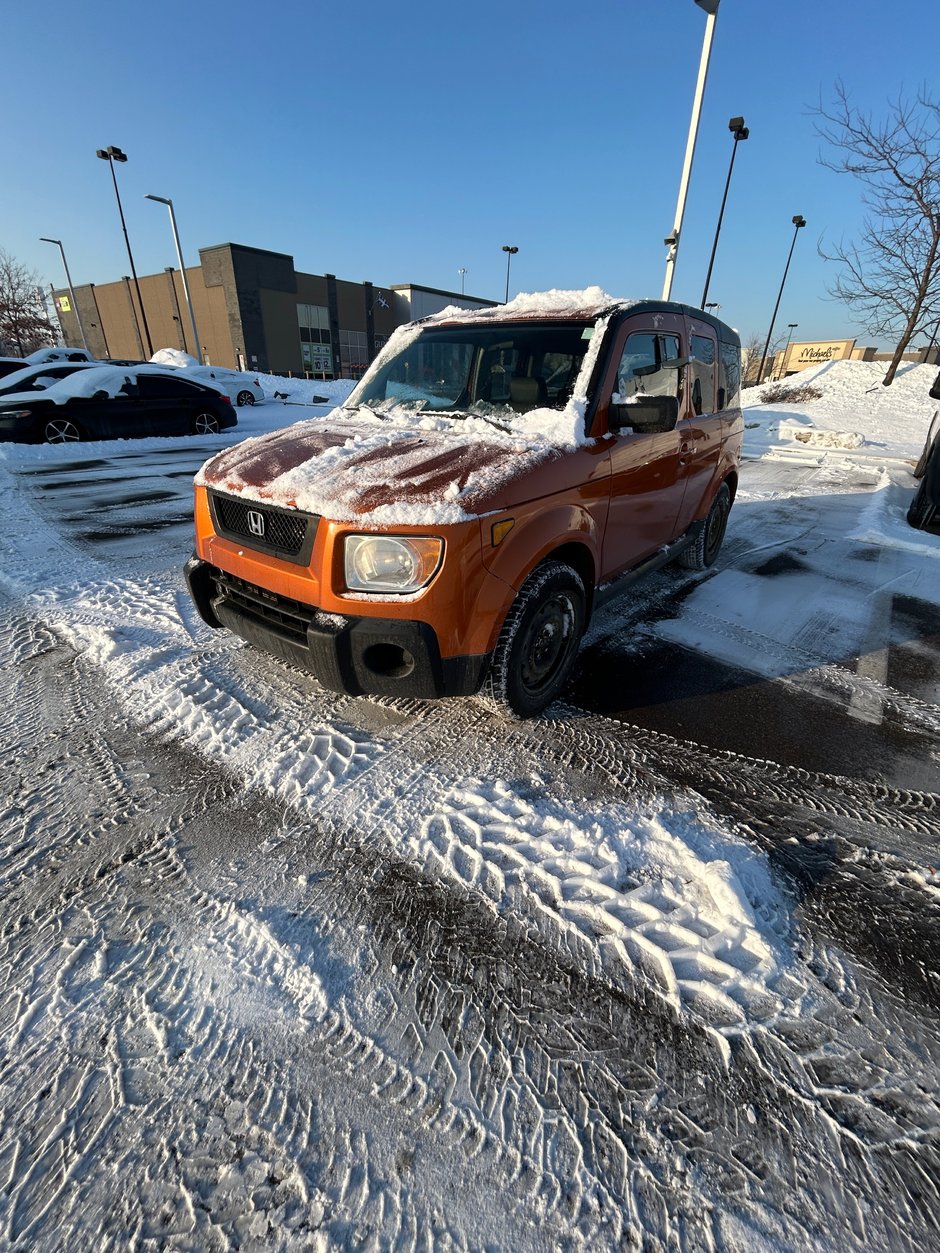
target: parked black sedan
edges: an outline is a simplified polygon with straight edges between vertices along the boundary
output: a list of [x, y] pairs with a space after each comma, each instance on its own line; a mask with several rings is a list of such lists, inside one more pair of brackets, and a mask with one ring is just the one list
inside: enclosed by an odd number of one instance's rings
[[229, 399], [217, 389], [152, 367], [125, 367], [103, 366], [79, 370], [40, 392], [19, 392], [0, 397], [0, 440], [36, 443], [56, 443], [82, 440], [213, 433], [237, 425], [237, 415]]

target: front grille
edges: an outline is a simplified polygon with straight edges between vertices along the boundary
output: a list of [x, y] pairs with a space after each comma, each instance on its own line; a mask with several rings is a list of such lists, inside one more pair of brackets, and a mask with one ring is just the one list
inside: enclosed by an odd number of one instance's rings
[[214, 525], [218, 534], [259, 550], [302, 564], [309, 562], [319, 520], [319, 516], [259, 503], [210, 491], [209, 498]]
[[215, 590], [232, 607], [265, 624], [281, 635], [306, 644], [308, 626], [316, 611], [313, 607], [276, 594], [220, 570], [214, 573]]

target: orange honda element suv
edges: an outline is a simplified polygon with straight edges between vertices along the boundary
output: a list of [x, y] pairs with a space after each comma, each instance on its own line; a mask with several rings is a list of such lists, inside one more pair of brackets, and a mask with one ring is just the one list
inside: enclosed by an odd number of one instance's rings
[[507, 305], [471, 311], [452, 308], [397, 330], [342, 409], [227, 448], [206, 463], [195, 479], [196, 551], [185, 571], [200, 617], [313, 672], [330, 689], [355, 694], [428, 698], [478, 694], [515, 717], [533, 716], [558, 695], [571, 671], [590, 612], [639, 576], [675, 558], [694, 570], [710, 566], [718, 553], [737, 486], [743, 427], [740, 405], [740, 341], [735, 331], [707, 313], [677, 303], [617, 300], [596, 289], [520, 296]]

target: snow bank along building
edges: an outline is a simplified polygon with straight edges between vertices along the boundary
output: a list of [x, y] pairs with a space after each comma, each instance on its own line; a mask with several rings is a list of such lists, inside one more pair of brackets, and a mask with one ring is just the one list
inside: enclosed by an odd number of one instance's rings
[[[116, 282], [75, 286], [74, 291], [89, 350], [98, 358], [148, 359], [147, 330], [153, 349], [178, 348], [206, 362], [225, 367], [315, 378], [360, 377], [394, 328], [453, 304], [470, 309], [491, 306], [497, 302], [410, 284], [382, 287], [297, 271], [291, 255], [230, 243], [199, 249], [201, 265], [185, 269], [200, 341], [196, 346], [179, 271], [170, 266], [161, 273], [139, 276], [142, 311], [130, 276]], [[55, 306], [67, 345], [82, 346], [81, 329], [67, 288], [54, 292]]]

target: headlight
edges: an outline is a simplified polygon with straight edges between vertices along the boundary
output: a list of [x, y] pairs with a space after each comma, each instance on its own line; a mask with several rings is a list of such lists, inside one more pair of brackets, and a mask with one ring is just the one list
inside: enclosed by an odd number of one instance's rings
[[419, 590], [429, 582], [439, 567], [443, 550], [443, 542], [440, 538], [378, 535], [352, 535], [345, 538], [345, 583], [348, 590], [371, 592], [411, 593]]

